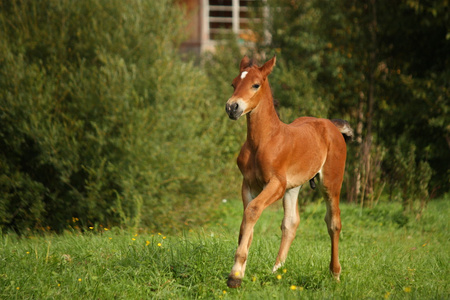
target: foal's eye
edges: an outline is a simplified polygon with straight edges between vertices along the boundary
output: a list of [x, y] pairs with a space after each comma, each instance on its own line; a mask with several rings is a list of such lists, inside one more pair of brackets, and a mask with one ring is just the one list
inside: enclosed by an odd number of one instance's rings
[[253, 87], [251, 88], [257, 89], [261, 86], [259, 84], [255, 84], [251, 86]]

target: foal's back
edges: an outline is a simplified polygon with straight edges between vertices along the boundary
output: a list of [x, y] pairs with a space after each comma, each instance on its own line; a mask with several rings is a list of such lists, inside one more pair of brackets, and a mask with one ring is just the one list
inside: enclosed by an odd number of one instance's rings
[[327, 146], [321, 149], [329, 151], [330, 147], [333, 148], [346, 149], [346, 143], [341, 131], [333, 121], [328, 119], [309, 117], [299, 117], [291, 123], [287, 125], [290, 129], [291, 134], [292, 134], [299, 138], [298, 143], [307, 147], [316, 144], [323, 144], [320, 146]]

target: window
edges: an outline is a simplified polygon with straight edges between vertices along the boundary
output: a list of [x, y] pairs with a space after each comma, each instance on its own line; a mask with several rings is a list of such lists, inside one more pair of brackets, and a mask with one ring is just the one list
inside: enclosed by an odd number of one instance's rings
[[[219, 40], [222, 35], [232, 32], [236, 34], [243, 40], [250, 41], [254, 41], [254, 36], [249, 29], [250, 15], [250, 7], [255, 6], [260, 3], [265, 2], [264, 0], [206, 0], [207, 4], [207, 9], [204, 10], [207, 15], [206, 21], [207, 25], [206, 28], [208, 39], [214, 41]], [[259, 22], [261, 18], [253, 18], [253, 21]]]

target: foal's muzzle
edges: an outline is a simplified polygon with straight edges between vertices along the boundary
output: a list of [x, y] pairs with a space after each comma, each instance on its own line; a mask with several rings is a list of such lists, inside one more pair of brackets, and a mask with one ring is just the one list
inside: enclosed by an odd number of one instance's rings
[[243, 110], [240, 108], [238, 103], [236, 102], [232, 103], [227, 103], [226, 106], [226, 111], [230, 119], [235, 120], [237, 120], [242, 114]]

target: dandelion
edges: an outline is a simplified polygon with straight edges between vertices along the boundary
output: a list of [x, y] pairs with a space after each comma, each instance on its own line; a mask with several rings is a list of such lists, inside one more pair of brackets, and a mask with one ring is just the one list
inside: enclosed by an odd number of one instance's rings
[[30, 254], [29, 250], [28, 252], [27, 250], [26, 254]]
[[82, 280], [83, 279], [79, 278], [78, 281], [81, 282]]
[[160, 247], [163, 245], [160, 243], [158, 243], [157, 246]]
[[157, 234], [161, 236], [163, 234], [159, 233]]
[[164, 236], [163, 239], [166, 239], [166, 236]]
[[60, 287], [61, 285], [59, 282], [57, 286]]
[[251, 282], [255, 282], [256, 280], [256, 276], [253, 276], [251, 280], [253, 281]]
[[385, 299], [388, 299], [389, 298], [391, 293], [390, 292], [386, 292], [386, 294], [384, 296]]
[[284, 269], [282, 270], [284, 274], [285, 273], [287, 272], [287, 269]]
[[294, 285], [291, 285], [290, 289], [292, 290], [296, 290], [298, 288]]
[[133, 235], [136, 237], [139, 235], [137, 234]]
[[110, 230], [108, 228], [104, 228], [105, 232], [106, 231]]
[[238, 271], [237, 270], [234, 274], [236, 277], [240, 275], [240, 272]]
[[17, 290], [21, 289], [19, 288], [21, 287], [16, 287]]
[[112, 237], [109, 237], [109, 240], [112, 240]]
[[299, 287], [298, 289], [299, 291], [303, 291], [305, 289], [303, 287]]
[[146, 242], [146, 246], [148, 246], [150, 243], [151, 242], [147, 240]]
[[424, 247], [428, 244], [426, 243], [421, 246]]
[[279, 280], [283, 279], [282, 278], [282, 275], [279, 274], [275, 277]]
[[134, 241], [137, 239], [133, 238], [131, 239]]
[[95, 228], [91, 226], [90, 225], [89, 229], [92, 230]]
[[403, 288], [404, 292], [408, 293], [411, 292], [411, 287], [405, 287]]
[[223, 291], [224, 296], [227, 292], [226, 290], [223, 290]]

